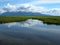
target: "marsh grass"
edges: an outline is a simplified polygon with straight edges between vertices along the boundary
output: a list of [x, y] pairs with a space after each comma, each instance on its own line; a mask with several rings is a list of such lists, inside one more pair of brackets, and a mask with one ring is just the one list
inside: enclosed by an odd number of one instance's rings
[[0, 23], [4, 23], [15, 22], [19, 22], [24, 21], [28, 19], [37, 19], [43, 21], [43, 23], [52, 24], [60, 25], [60, 16], [0, 16]]

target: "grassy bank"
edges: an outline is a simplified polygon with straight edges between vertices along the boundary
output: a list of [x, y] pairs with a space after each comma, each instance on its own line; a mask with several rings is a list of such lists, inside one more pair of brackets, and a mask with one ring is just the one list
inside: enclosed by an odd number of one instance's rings
[[60, 16], [0, 16], [0, 23], [6, 23], [13, 22], [17, 22], [24, 21], [28, 19], [32, 19], [30, 18], [35, 19], [42, 20], [44, 24], [45, 23], [50, 24], [55, 24], [60, 25]]

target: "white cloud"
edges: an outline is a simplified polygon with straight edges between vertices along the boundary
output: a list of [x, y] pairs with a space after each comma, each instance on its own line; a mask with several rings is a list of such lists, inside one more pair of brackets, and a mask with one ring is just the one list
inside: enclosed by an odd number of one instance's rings
[[49, 4], [60, 3], [60, 0], [34, 0], [36, 1], [28, 2], [28, 4], [38, 5], [36, 4]]
[[19, 10], [29, 11], [28, 12], [30, 11], [33, 12], [41, 12], [45, 10], [45, 8], [40, 6], [35, 6], [31, 4], [21, 4], [19, 8]]
[[8, 11], [11, 12], [21, 11], [30, 12], [41, 12], [41, 13], [46, 9], [43, 7], [37, 6], [39, 7], [29, 4], [24, 4], [12, 5], [8, 3], [9, 4], [5, 5], [3, 9], [8, 12]]
[[13, 12], [17, 11], [17, 9], [15, 5], [12, 5], [8, 3], [5, 7], [4, 5], [4, 10], [11, 11], [9, 12]]
[[0, 9], [0, 14], [7, 12], [6, 11], [2, 9]]
[[50, 14], [56, 16], [54, 15], [59, 16], [60, 16], [60, 8], [51, 8], [53, 9], [49, 9], [46, 13], [46, 14]]

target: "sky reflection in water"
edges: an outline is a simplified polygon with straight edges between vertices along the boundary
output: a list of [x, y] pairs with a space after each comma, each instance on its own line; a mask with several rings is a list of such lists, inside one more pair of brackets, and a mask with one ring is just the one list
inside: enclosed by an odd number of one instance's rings
[[[8, 44], [18, 45], [16, 44], [21, 45], [60, 45], [60, 26], [56, 25], [51, 25], [43, 24], [43, 22], [38, 20], [32, 19], [28, 19], [28, 20], [21, 22], [16, 22], [3, 24], [0, 24], [0, 43], [1, 45], [5, 45], [5, 44], [10, 45]], [[2, 40], [2, 44], [1, 42]], [[2, 37], [3, 37], [3, 38], [2, 39]], [[7, 42], [8, 42], [9, 43], [7, 43]], [[12, 42], [13, 43], [11, 43], [11, 42]], [[3, 43], [4, 43], [4, 44], [3, 44]]]

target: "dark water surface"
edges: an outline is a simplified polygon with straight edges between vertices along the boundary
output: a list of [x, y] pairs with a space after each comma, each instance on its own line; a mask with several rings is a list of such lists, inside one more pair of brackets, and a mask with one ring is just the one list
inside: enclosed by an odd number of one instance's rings
[[0, 24], [0, 45], [60, 45], [60, 26], [58, 25], [51, 25], [43, 24], [41, 21], [29, 19], [30, 20], [28, 20], [25, 22], [17, 22], [4, 24]]

